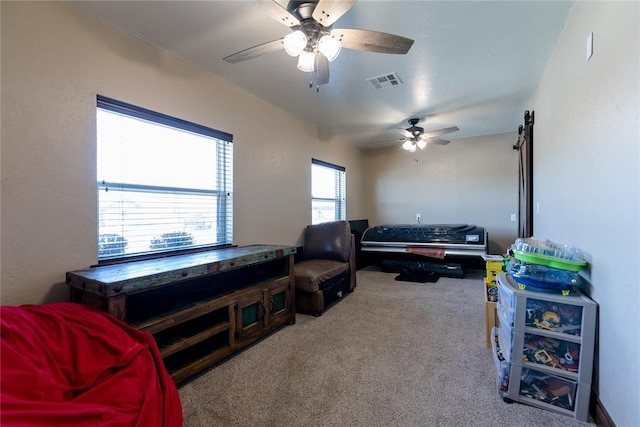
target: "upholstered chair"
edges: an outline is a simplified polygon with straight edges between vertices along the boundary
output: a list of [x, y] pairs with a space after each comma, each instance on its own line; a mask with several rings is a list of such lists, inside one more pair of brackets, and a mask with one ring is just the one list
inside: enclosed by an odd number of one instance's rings
[[307, 226], [304, 232], [304, 238], [301, 260], [294, 265], [296, 311], [318, 316], [322, 314], [329, 305], [354, 290], [356, 283], [355, 241], [348, 221], [335, 221]]

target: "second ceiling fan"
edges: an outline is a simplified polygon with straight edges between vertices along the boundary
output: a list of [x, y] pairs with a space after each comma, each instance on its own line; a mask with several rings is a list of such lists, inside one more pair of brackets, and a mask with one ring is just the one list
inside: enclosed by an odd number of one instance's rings
[[275, 0], [256, 0], [269, 16], [291, 29], [291, 33], [282, 38], [248, 48], [223, 58], [226, 62], [235, 63], [247, 60], [264, 54], [278, 51], [283, 49], [290, 55], [298, 58], [297, 68], [305, 72], [315, 72], [317, 86], [329, 83], [329, 62], [335, 59], [343, 48], [379, 53], [406, 54], [415, 41], [401, 36], [381, 32], [361, 29], [334, 29], [333, 26], [336, 21], [352, 8], [357, 0], [290, 0], [285, 8]]
[[459, 127], [454, 126], [429, 132], [425, 132], [423, 128], [416, 125], [422, 120], [416, 118], [411, 118], [408, 121], [411, 126], [403, 130], [402, 133], [406, 138], [388, 142], [403, 142], [402, 147], [404, 149], [411, 152], [415, 152], [417, 148], [424, 149], [429, 144], [447, 145], [450, 141], [442, 139], [436, 137], [446, 134], [455, 132], [459, 130]]

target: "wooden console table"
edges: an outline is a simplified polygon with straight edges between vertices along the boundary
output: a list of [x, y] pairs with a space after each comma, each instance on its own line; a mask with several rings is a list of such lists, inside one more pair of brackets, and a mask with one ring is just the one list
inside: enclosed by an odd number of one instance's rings
[[131, 325], [153, 335], [159, 347], [166, 367], [176, 382], [187, 379], [281, 326], [295, 323], [293, 260], [296, 248], [292, 246], [252, 245], [170, 257], [103, 266], [66, 273], [66, 282], [70, 287], [70, 301], [98, 307]]

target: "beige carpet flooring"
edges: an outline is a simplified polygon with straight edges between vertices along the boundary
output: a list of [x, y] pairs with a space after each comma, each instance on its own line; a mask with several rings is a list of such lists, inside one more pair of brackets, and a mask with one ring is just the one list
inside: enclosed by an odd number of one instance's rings
[[463, 279], [440, 278], [436, 283], [415, 283], [394, 281], [395, 273], [383, 273], [372, 267], [358, 271], [358, 288], [318, 317], [297, 314], [296, 324], [279, 330], [180, 387], [185, 427], [234, 426], [589, 426], [565, 416], [516, 403], [506, 404], [498, 394], [491, 350], [486, 348], [482, 272], [473, 271]]

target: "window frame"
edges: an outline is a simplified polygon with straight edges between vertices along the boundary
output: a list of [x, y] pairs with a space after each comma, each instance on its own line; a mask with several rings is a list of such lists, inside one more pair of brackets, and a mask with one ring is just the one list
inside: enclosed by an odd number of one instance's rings
[[[155, 125], [164, 126], [182, 131], [215, 139], [217, 156], [216, 175], [216, 189], [209, 190], [205, 189], [164, 186], [143, 185], [131, 183], [102, 181], [96, 176], [98, 188], [98, 210], [97, 214], [98, 224], [98, 240], [96, 246], [98, 250], [98, 265], [103, 265], [134, 261], [144, 259], [152, 259], [181, 254], [199, 252], [232, 246], [233, 234], [233, 134], [211, 128], [97, 94], [96, 113], [102, 110], [149, 122]], [[176, 194], [180, 196], [209, 194], [216, 198], [218, 216], [216, 223], [216, 243], [177, 248], [166, 250], [151, 249], [147, 252], [139, 252], [132, 255], [113, 256], [100, 258], [100, 209], [99, 192], [107, 186], [111, 186], [119, 191], [135, 191], [146, 194], [157, 192], [163, 194]]]
[[[319, 224], [319, 222], [314, 222], [313, 210], [314, 202], [333, 202], [335, 206], [335, 218], [331, 220], [321, 221], [324, 222], [346, 220], [346, 168], [342, 166], [314, 158], [312, 158], [311, 194], [312, 224]], [[323, 167], [325, 168], [334, 170], [337, 175], [337, 179], [335, 183], [336, 194], [336, 198], [315, 197], [313, 193], [313, 167], [315, 166]]]

